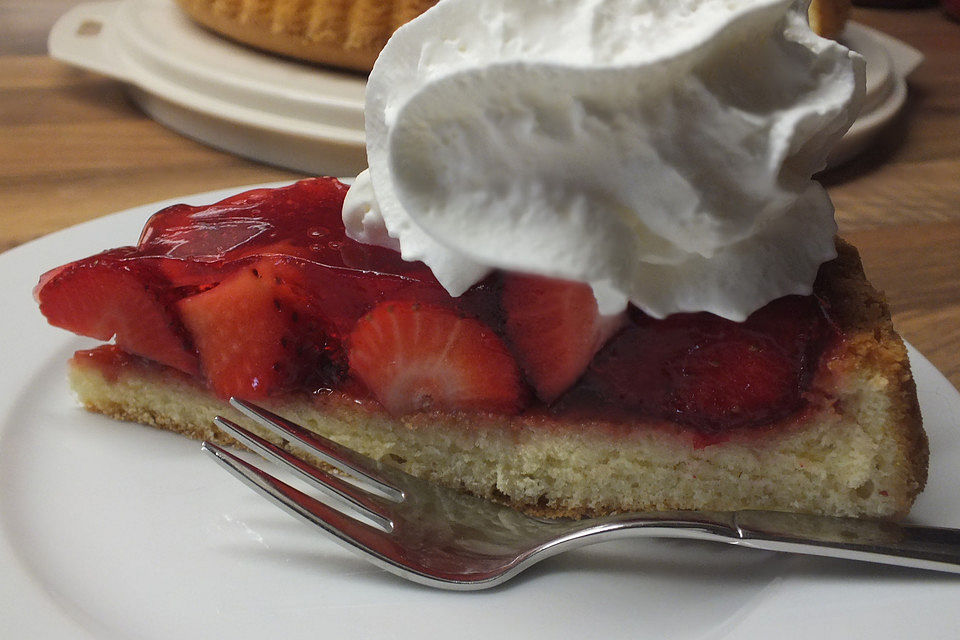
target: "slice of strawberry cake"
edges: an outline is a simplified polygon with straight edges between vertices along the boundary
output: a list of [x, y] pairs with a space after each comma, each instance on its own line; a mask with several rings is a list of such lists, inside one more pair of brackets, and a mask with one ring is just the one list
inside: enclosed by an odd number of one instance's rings
[[906, 354], [881, 297], [865, 281], [855, 250], [840, 241], [838, 258], [822, 266], [813, 295], [778, 298], [738, 323], [707, 313], [680, 313], [656, 320], [633, 306], [617, 317], [601, 316], [591, 288], [585, 284], [496, 270], [458, 297], [451, 297], [423, 263], [405, 261], [391, 249], [359, 243], [346, 236], [341, 214], [346, 186], [334, 179], [308, 179], [283, 188], [253, 190], [206, 207], [172, 206], [151, 217], [136, 246], [113, 249], [44, 273], [34, 294], [50, 324], [112, 343], [77, 353], [70, 362], [70, 382], [85, 408], [220, 443], [228, 440], [211, 425], [217, 413], [242, 421], [225, 402], [231, 395], [259, 402], [317, 432], [413, 474], [542, 515], [576, 517], [631, 510], [700, 509], [768, 509], [854, 516], [903, 517], [926, 480], [927, 447]]

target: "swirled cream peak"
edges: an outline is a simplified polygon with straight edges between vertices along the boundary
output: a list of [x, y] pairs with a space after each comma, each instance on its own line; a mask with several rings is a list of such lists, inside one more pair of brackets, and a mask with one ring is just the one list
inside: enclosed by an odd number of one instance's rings
[[702, 310], [739, 320], [770, 300], [792, 293], [809, 294], [819, 265], [834, 256], [833, 207], [824, 189], [810, 177], [824, 166], [827, 153], [852, 122], [862, 97], [863, 61], [837, 43], [816, 37], [806, 24], [805, 4], [787, 0], [445, 0], [394, 34], [371, 73], [367, 87], [366, 122], [369, 169], [369, 198], [354, 197], [344, 216], [355, 238], [399, 247], [405, 259], [424, 261], [450, 293], [457, 296], [495, 267], [591, 283], [607, 312], [628, 299], [653, 316]]

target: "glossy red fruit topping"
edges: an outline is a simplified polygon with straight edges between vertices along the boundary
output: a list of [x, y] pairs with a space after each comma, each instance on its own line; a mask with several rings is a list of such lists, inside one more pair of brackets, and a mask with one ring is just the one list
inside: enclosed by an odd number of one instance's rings
[[564, 397], [562, 406], [575, 409], [591, 406], [619, 415], [645, 415], [678, 421], [705, 433], [714, 433], [731, 428], [764, 424], [789, 415], [800, 407], [819, 352], [830, 328], [816, 298], [794, 296], [774, 301], [740, 324], [705, 313], [674, 315], [659, 321], [636, 312], [631, 323], [599, 352], [581, 382]]
[[423, 263], [404, 261], [396, 252], [380, 247], [361, 244], [347, 237], [341, 218], [342, 203], [347, 187], [335, 179], [308, 179], [285, 187], [252, 190], [202, 208], [176, 204], [151, 217], [134, 252], [139, 259], [152, 260], [170, 283], [187, 295], [211, 287], [231, 273], [236, 263], [267, 256], [282, 257], [286, 265], [299, 272], [296, 279], [324, 312], [325, 318], [336, 335], [347, 335], [359, 317], [379, 301], [402, 299], [456, 305]]
[[595, 296], [587, 284], [527, 275], [509, 274], [504, 276], [502, 304], [504, 316], [504, 331], [523, 371], [538, 397], [549, 404], [562, 394], [583, 374], [592, 358], [610, 333], [611, 322], [605, 322], [599, 313]]
[[[180, 300], [176, 306], [197, 347], [203, 372], [212, 389], [223, 398], [234, 396], [251, 399], [262, 398], [312, 378], [313, 384], [335, 384], [338, 380], [337, 362], [344, 360], [336, 345], [330, 344], [323, 316], [311, 306], [308, 297], [297, 284], [299, 272], [281, 257], [273, 258], [265, 257], [240, 268], [211, 289]], [[324, 372], [330, 379], [322, 380]]]
[[[179, 299], [192, 299], [184, 308], [203, 307], [206, 300], [226, 299], [236, 272], [253, 262], [270, 257], [277, 269], [283, 268], [288, 292], [294, 289], [300, 324], [311, 322], [326, 331], [322, 349], [317, 338], [294, 340], [304, 365], [295, 368], [305, 370], [320, 362], [318, 382], [328, 382], [330, 365], [326, 358], [362, 315], [385, 298], [442, 302], [452, 307], [456, 305], [423, 264], [404, 261], [395, 251], [357, 243], [346, 236], [341, 218], [342, 200], [347, 187], [335, 179], [309, 179], [282, 188], [253, 190], [205, 207], [176, 205], [160, 211], [149, 219], [137, 247], [125, 247], [63, 266], [43, 276], [35, 294], [53, 323], [83, 335], [108, 340], [117, 332], [119, 344], [126, 350], [196, 374], [199, 370], [194, 341], [208, 343], [215, 334], [204, 331], [187, 331], [180, 318]], [[259, 359], [251, 356], [244, 384], [216, 384], [221, 395], [239, 388], [262, 389], [293, 375], [288, 371], [274, 375], [263, 373]], [[163, 332], [149, 328], [154, 314], [171, 324], [171, 331]], [[88, 290], [99, 292], [94, 304], [87, 304]], [[155, 313], [141, 313], [140, 307], [156, 305]], [[208, 345], [205, 362], [215, 360]], [[238, 372], [239, 362], [223, 368]], [[230, 306], [210, 304], [227, 312]], [[64, 283], [66, 274], [77, 287]], [[481, 298], [490, 296], [478, 287]], [[217, 295], [211, 292], [226, 283]], [[130, 296], [129, 290], [146, 293]], [[235, 334], [238, 341], [246, 335]]]
[[151, 217], [137, 246], [117, 249], [45, 273], [34, 293], [50, 322], [80, 334], [115, 342], [122, 349], [202, 378], [219, 396], [237, 395], [254, 399], [290, 390], [311, 391], [321, 387], [348, 388], [357, 378], [394, 414], [433, 409], [516, 413], [528, 403], [524, 376], [539, 397], [556, 411], [579, 410], [589, 417], [673, 419], [705, 434], [775, 421], [800, 407], [829, 326], [815, 298], [790, 297], [773, 302], [743, 323], [729, 322], [708, 314], [682, 314], [658, 321], [633, 310], [629, 324], [598, 352], [610, 329], [599, 317], [593, 295], [587, 285], [512, 274], [495, 274], [457, 298], [451, 298], [423, 263], [404, 261], [396, 252], [355, 242], [346, 236], [340, 215], [346, 187], [334, 179], [311, 179], [282, 188], [254, 190], [206, 207], [176, 205]]
[[79, 334], [107, 341], [115, 336], [117, 345], [127, 351], [192, 374], [198, 373], [198, 363], [180, 321], [169, 309], [164, 293], [164, 283], [137, 265], [109, 252], [82, 261], [69, 264], [44, 275], [35, 292], [41, 311], [51, 324]]
[[[432, 273], [423, 263], [405, 261], [395, 252], [381, 247], [361, 244], [347, 237], [342, 221], [342, 203], [348, 187], [336, 179], [304, 179], [284, 187], [247, 191], [211, 205], [201, 206], [173, 205], [153, 215], [147, 223], [136, 248], [138, 256], [162, 256], [197, 263], [223, 263], [255, 255], [275, 254], [299, 257], [328, 267], [352, 269], [373, 273], [383, 273], [435, 283]], [[194, 277], [198, 269], [195, 264], [188, 272]]]
[[349, 338], [348, 351], [351, 371], [362, 381], [381, 404], [394, 415], [433, 409], [483, 411], [511, 414], [522, 409], [524, 392], [516, 363], [504, 344], [492, 330], [477, 320], [464, 317], [447, 308], [408, 302], [387, 302], [377, 306], [359, 321]]

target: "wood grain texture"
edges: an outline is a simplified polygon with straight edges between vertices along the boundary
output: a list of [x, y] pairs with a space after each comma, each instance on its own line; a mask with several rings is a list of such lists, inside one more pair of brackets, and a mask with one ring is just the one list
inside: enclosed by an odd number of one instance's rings
[[960, 386], [960, 278], [960, 223], [955, 221], [914, 225], [892, 225], [880, 228], [847, 233], [845, 237], [859, 249], [868, 278], [875, 286], [886, 294], [897, 327], [901, 334], [924, 354], [956, 386]]
[[[45, 56], [46, 36], [55, 20], [79, 0], [0, 1], [0, 251], [67, 226], [135, 205], [217, 188], [300, 177], [296, 173], [251, 162], [198, 144], [153, 122], [129, 102], [121, 84], [59, 63]], [[821, 176], [835, 201], [840, 232], [860, 248], [869, 278], [887, 294], [900, 332], [948, 376], [955, 386], [960, 386], [960, 62], [960, 24], [948, 19], [936, 7], [909, 11], [856, 9], [853, 19], [883, 31], [923, 51], [927, 61], [911, 76], [907, 107], [867, 152], [847, 165]]]

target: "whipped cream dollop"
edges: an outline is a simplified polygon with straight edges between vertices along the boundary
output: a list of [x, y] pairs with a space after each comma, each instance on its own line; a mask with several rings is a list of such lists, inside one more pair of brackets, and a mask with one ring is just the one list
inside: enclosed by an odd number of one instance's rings
[[833, 207], [824, 189], [810, 177], [825, 166], [828, 151], [852, 123], [862, 99], [864, 70], [861, 57], [809, 30], [805, 3], [792, 0], [444, 0], [398, 31], [385, 47], [368, 80], [365, 113], [369, 168], [350, 190], [343, 214], [348, 234], [359, 241], [396, 248], [406, 260], [423, 260], [452, 295], [458, 296], [496, 267], [591, 283], [604, 313], [614, 313], [629, 300], [654, 317], [688, 311], [709, 311], [737, 321], [776, 297], [810, 293], [819, 265], [835, 256]]

